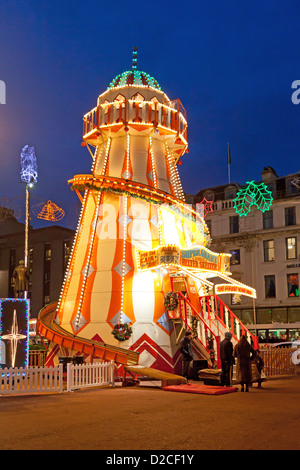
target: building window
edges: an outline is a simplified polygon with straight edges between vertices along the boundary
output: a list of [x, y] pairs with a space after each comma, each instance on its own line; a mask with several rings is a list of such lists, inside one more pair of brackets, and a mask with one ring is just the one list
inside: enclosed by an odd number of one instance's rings
[[48, 304], [50, 301], [50, 284], [51, 264], [51, 244], [47, 243], [44, 246], [44, 304]]
[[239, 265], [240, 263], [240, 250], [238, 249], [234, 250], [230, 250], [231, 257], [230, 260], [230, 264], [233, 265]]
[[299, 277], [297, 273], [292, 273], [294, 274], [287, 274], [287, 281], [288, 293], [288, 297], [299, 297]]
[[[287, 181], [288, 193], [288, 194], [292, 194], [291, 195], [299, 193], [299, 189], [300, 189], [298, 185], [299, 184], [297, 179], [295, 178], [296, 179], [291, 179]], [[298, 178], [299, 180], [299, 177]]]
[[289, 307], [288, 310], [288, 321], [291, 323], [300, 322], [300, 307]]
[[267, 211], [262, 214], [263, 220], [263, 229], [269, 229], [273, 228], [273, 210], [268, 210], [270, 211]]
[[229, 232], [230, 234], [239, 233], [239, 216], [231, 216], [233, 217], [229, 217]]
[[265, 278], [265, 298], [275, 298], [276, 296], [275, 279], [275, 275], [266, 275]]
[[68, 264], [70, 254], [71, 250], [71, 241], [69, 240], [65, 240], [64, 243], [64, 272], [66, 271]]
[[242, 303], [241, 295], [239, 294], [232, 294], [231, 297], [231, 305], [241, 305]]
[[295, 207], [289, 207], [285, 208], [285, 226], [296, 225], [296, 212]]
[[12, 249], [14, 248], [10, 249], [10, 253], [9, 270], [9, 290], [8, 294], [9, 298], [14, 298], [14, 283], [13, 272], [16, 266], [16, 249]]
[[290, 238], [286, 238], [286, 259], [293, 259], [297, 258], [297, 241], [296, 237], [288, 237]]
[[231, 200], [235, 198], [236, 196], [236, 188], [232, 186], [228, 186], [225, 190], [225, 199], [228, 200], [228, 199]]
[[257, 323], [260, 324], [265, 324], [272, 323], [272, 313], [271, 309], [267, 308], [257, 308], [256, 313]]
[[263, 241], [264, 255], [264, 262], [274, 261], [275, 259], [275, 253], [274, 244], [274, 240], [265, 240], [267, 241]]
[[33, 262], [33, 249], [31, 246], [29, 249], [29, 258], [28, 263], [29, 275], [30, 275], [28, 283], [28, 298], [31, 299], [32, 291], [32, 280]]

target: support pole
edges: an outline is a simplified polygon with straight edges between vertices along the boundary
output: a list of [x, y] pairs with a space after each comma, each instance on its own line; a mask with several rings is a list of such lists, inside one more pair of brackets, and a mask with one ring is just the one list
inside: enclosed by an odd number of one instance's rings
[[[25, 222], [25, 239], [24, 260], [24, 264], [25, 268], [28, 268], [29, 248], [29, 230], [30, 210], [30, 203], [29, 186], [27, 182], [26, 184], [26, 201]], [[27, 291], [24, 291], [24, 298], [27, 299]]]

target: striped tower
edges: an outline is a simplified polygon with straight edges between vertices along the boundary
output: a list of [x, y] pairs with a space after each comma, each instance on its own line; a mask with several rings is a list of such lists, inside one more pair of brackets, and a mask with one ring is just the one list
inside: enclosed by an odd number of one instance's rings
[[[179, 356], [178, 347], [172, 337], [173, 328], [164, 305], [164, 294], [172, 289], [171, 281], [172, 269], [156, 266], [152, 269], [141, 269], [140, 253], [149, 253], [151, 266], [151, 251], [161, 247], [177, 246], [187, 248], [196, 242], [204, 247], [210, 236], [204, 222], [195, 230], [195, 215], [185, 203], [177, 165], [187, 148], [187, 123], [184, 109], [178, 99], [170, 101], [155, 79], [136, 68], [136, 52], [135, 50], [132, 70], [124, 72], [113, 80], [105, 92], [98, 97], [97, 106], [83, 117], [83, 146], [87, 147], [93, 159], [91, 174], [77, 175], [69, 182], [83, 203], [71, 255], [55, 317], [55, 322], [72, 334], [140, 352], [140, 363], [170, 372], [175, 372]], [[118, 323], [131, 325], [132, 331], [129, 339], [119, 342], [112, 334], [113, 329]], [[192, 292], [198, 292], [191, 277], [189, 284]], [[197, 304], [198, 294], [194, 300]]]

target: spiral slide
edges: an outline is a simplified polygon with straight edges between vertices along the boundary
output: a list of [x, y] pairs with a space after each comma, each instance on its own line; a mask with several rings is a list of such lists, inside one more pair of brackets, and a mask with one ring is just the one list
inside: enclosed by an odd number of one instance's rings
[[57, 305], [56, 301], [46, 306], [40, 311], [36, 327], [37, 333], [43, 338], [45, 338], [56, 344], [74, 351], [77, 351], [83, 354], [89, 355], [93, 358], [97, 358], [105, 361], [109, 361], [113, 360], [116, 364], [133, 366], [138, 364], [139, 353], [100, 342], [76, 336], [62, 328], [54, 322], [54, 317]]
[[[139, 383], [138, 376], [148, 377], [151, 379], [162, 381], [162, 385], [169, 385], [186, 383], [186, 378], [155, 369], [138, 365], [139, 353], [137, 352], [76, 336], [62, 328], [54, 322], [54, 318], [57, 302], [45, 306], [40, 312], [36, 327], [37, 333], [43, 338], [45, 338], [58, 345], [83, 354], [89, 355], [93, 358], [97, 358], [105, 361], [109, 361], [113, 360], [116, 364], [124, 366], [123, 385], [131, 385]], [[134, 380], [128, 380], [127, 373], [134, 377]]]

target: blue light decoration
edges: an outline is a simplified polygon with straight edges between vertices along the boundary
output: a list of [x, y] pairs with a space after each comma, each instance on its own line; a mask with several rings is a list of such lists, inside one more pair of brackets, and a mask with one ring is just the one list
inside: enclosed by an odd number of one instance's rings
[[33, 184], [37, 183], [38, 172], [37, 167], [37, 160], [34, 147], [32, 147], [25, 145], [22, 150], [20, 155], [21, 163], [21, 170], [20, 175], [22, 181], [28, 184]]
[[27, 367], [29, 358], [29, 326], [30, 308], [28, 299], [21, 299], [7, 298], [5, 299], [0, 299], [0, 367]]

